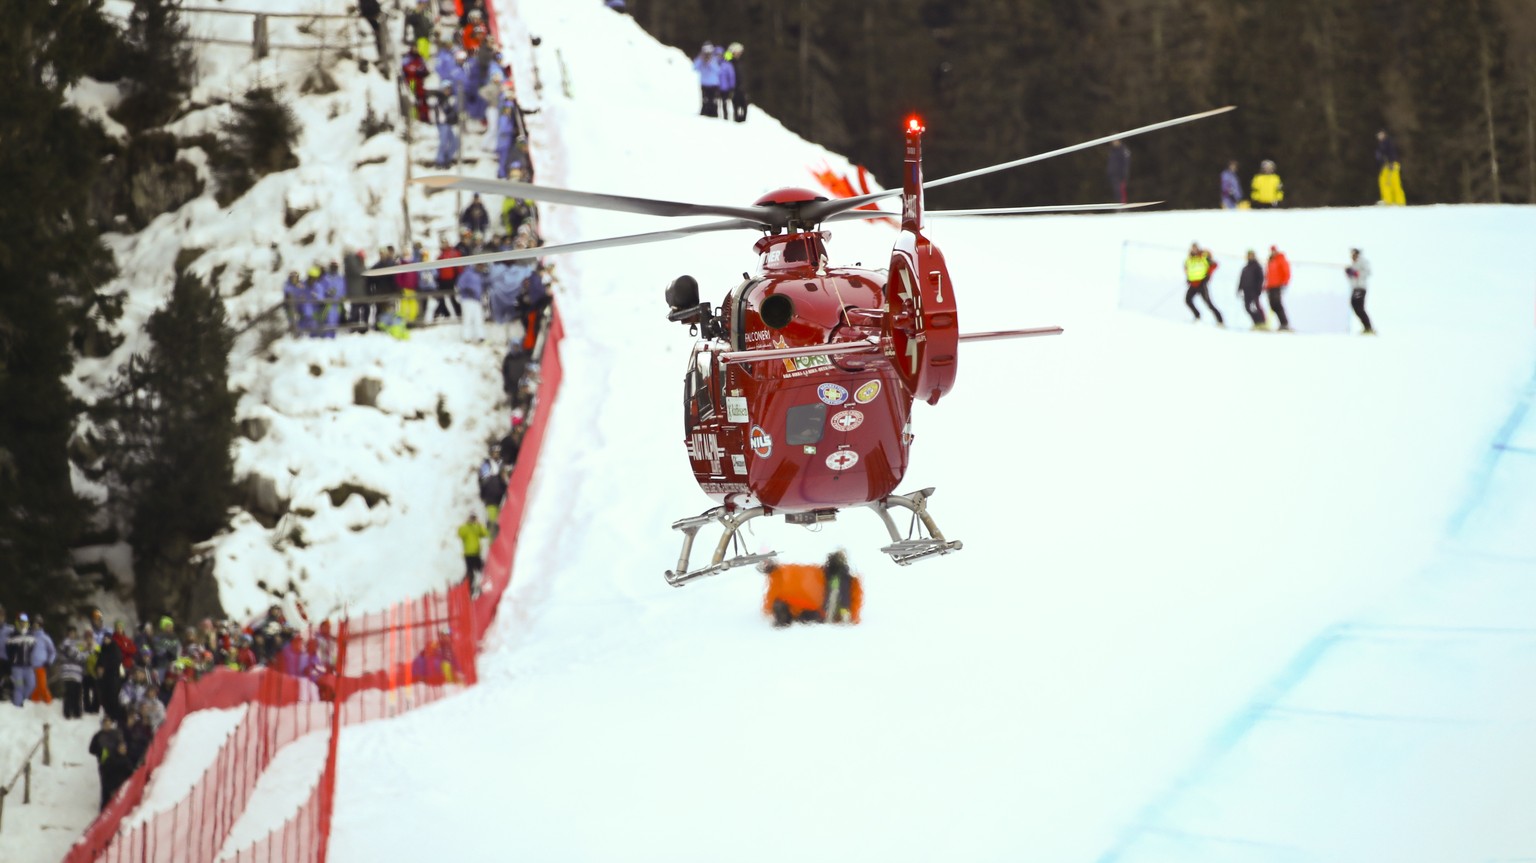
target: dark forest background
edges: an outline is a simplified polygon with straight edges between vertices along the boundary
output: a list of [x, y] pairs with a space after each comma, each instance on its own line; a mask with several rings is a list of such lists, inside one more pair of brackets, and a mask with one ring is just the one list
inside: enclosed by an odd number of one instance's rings
[[[1215, 207], [1219, 172], [1233, 158], [1246, 184], [1262, 158], [1276, 161], [1290, 207], [1375, 204], [1376, 199], [1375, 131], [1385, 126], [1395, 135], [1403, 155], [1403, 179], [1409, 203], [1536, 202], [1536, 0], [864, 0], [629, 0], [632, 16], [654, 36], [695, 56], [704, 41], [743, 43], [751, 100], [803, 136], [867, 165], [887, 185], [899, 175], [901, 121], [913, 110], [926, 120], [925, 173], [931, 179], [1230, 103], [1239, 111], [1132, 140], [1131, 199], [1161, 199], [1180, 207]], [[934, 192], [934, 206], [995, 206], [1107, 201], [1106, 147]]]

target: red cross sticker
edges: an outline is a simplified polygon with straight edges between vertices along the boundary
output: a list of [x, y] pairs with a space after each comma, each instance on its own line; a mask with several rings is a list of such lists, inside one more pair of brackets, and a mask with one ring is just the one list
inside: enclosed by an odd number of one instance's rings
[[858, 463], [859, 457], [857, 453], [849, 450], [841, 450], [828, 456], [825, 462], [828, 468], [835, 471], [842, 471], [850, 469]]

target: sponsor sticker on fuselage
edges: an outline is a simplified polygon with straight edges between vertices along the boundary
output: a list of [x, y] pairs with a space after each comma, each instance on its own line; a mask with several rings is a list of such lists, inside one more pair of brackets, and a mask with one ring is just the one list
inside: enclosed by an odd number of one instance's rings
[[867, 404], [877, 398], [881, 390], [881, 382], [878, 380], [872, 380], [858, 387], [854, 394], [854, 401], [858, 404]]
[[689, 454], [692, 459], [710, 462], [711, 472], [717, 474], [721, 472], [720, 468], [722, 452], [717, 435], [710, 433], [695, 433], [690, 436], [688, 443]]
[[864, 420], [863, 412], [852, 409], [840, 411], [832, 416], [829, 422], [834, 429], [843, 432], [850, 432], [861, 426]]
[[825, 405], [836, 406], [846, 403], [850, 395], [846, 388], [835, 383], [828, 382], [817, 386], [817, 396]]
[[746, 483], [730, 482], [705, 482], [700, 484], [701, 489], [706, 493], [713, 494], [725, 494], [748, 493], [751, 491]]
[[747, 401], [746, 397], [727, 396], [725, 400], [727, 421], [733, 423], [745, 423], [749, 422]]
[[840, 450], [827, 456], [825, 463], [828, 468], [835, 471], [844, 471], [856, 466], [859, 460], [859, 455], [851, 450]]
[[773, 447], [772, 437], [759, 425], [754, 425], [750, 427], [749, 438], [749, 443], [756, 455], [760, 458], [766, 458], [771, 455]]

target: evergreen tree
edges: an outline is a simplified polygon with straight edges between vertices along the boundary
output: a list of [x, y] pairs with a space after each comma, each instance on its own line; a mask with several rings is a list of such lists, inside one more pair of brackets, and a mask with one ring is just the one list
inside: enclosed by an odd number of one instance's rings
[[86, 589], [69, 568], [69, 549], [87, 519], [87, 507], [73, 492], [66, 449], [79, 408], [62, 381], [71, 369], [70, 341], [118, 313], [97, 291], [114, 273], [113, 261], [88, 218], [88, 195], [102, 140], [99, 131], [63, 101], [64, 90], [113, 52], [115, 33], [100, 15], [99, 3], [86, 0], [17, 0], [7, 4], [5, 15], [9, 37], [0, 62], [0, 189], [4, 189], [8, 205], [0, 208], [0, 558], [0, 599], [9, 609], [68, 612]]
[[135, 560], [135, 597], [141, 617], [167, 612], [179, 619], [219, 614], [217, 591], [196, 559], [195, 546], [224, 529], [235, 497], [231, 451], [235, 434], [236, 395], [228, 390], [228, 356], [235, 337], [225, 318], [222, 301], [194, 276], [179, 274], [167, 305], [149, 319], [146, 330], [154, 345], [147, 355], [133, 358], [120, 373], [111, 402], [101, 410], [108, 433], [108, 471], [126, 511], [118, 513], [127, 526]]
[[[1218, 172], [1233, 158], [1249, 176], [1266, 157], [1277, 161], [1292, 206], [1358, 205], [1376, 201], [1375, 130], [1389, 127], [1404, 150], [1405, 180], [1411, 202], [1536, 201], [1536, 0], [1076, 0], [897, 0], [860, 4], [812, 0], [632, 0], [635, 18], [660, 38], [693, 54], [704, 39], [743, 41], [753, 69], [753, 100], [795, 132], [844, 152], [889, 184], [899, 176], [901, 118], [914, 109], [928, 120], [928, 176], [936, 177], [1100, 137], [1122, 129], [1226, 104], [1240, 107], [1234, 114], [1132, 140], [1131, 196], [1181, 207], [1214, 207]], [[939, 206], [993, 206], [1105, 200], [1105, 149], [1097, 149], [944, 191]]]
[[187, 39], [187, 31], [179, 16], [180, 0], [134, 0], [125, 36], [125, 45], [119, 65], [129, 92], [114, 111], [114, 116], [134, 133], [160, 126], [172, 120], [191, 88], [194, 60]]

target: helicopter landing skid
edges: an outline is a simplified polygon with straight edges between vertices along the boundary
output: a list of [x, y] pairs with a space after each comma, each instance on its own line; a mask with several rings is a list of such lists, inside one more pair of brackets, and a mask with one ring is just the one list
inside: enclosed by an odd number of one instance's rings
[[[932, 486], [908, 495], [891, 495], [867, 505], [874, 509], [885, 525], [892, 540], [891, 544], [880, 548], [881, 552], [888, 554], [895, 563], [905, 566], [920, 560], [960, 550], [964, 546], [960, 540], [946, 540], [927, 511], [926, 502], [936, 492]], [[906, 537], [902, 537], [890, 513], [891, 507], [900, 507], [913, 512], [913, 522]]]
[[[676, 570], [667, 570], [665, 580], [674, 587], [681, 587], [694, 580], [723, 572], [737, 567], [750, 566], [773, 558], [777, 552], [740, 555], [727, 559], [725, 555], [739, 528], [752, 519], [766, 514], [766, 508], [760, 506], [729, 513], [725, 507], [714, 507], [697, 516], [681, 519], [673, 523], [673, 529], [684, 532], [683, 546]], [[725, 530], [717, 545], [710, 564], [695, 570], [687, 569], [693, 544], [699, 529], [711, 523], [719, 523]]]

